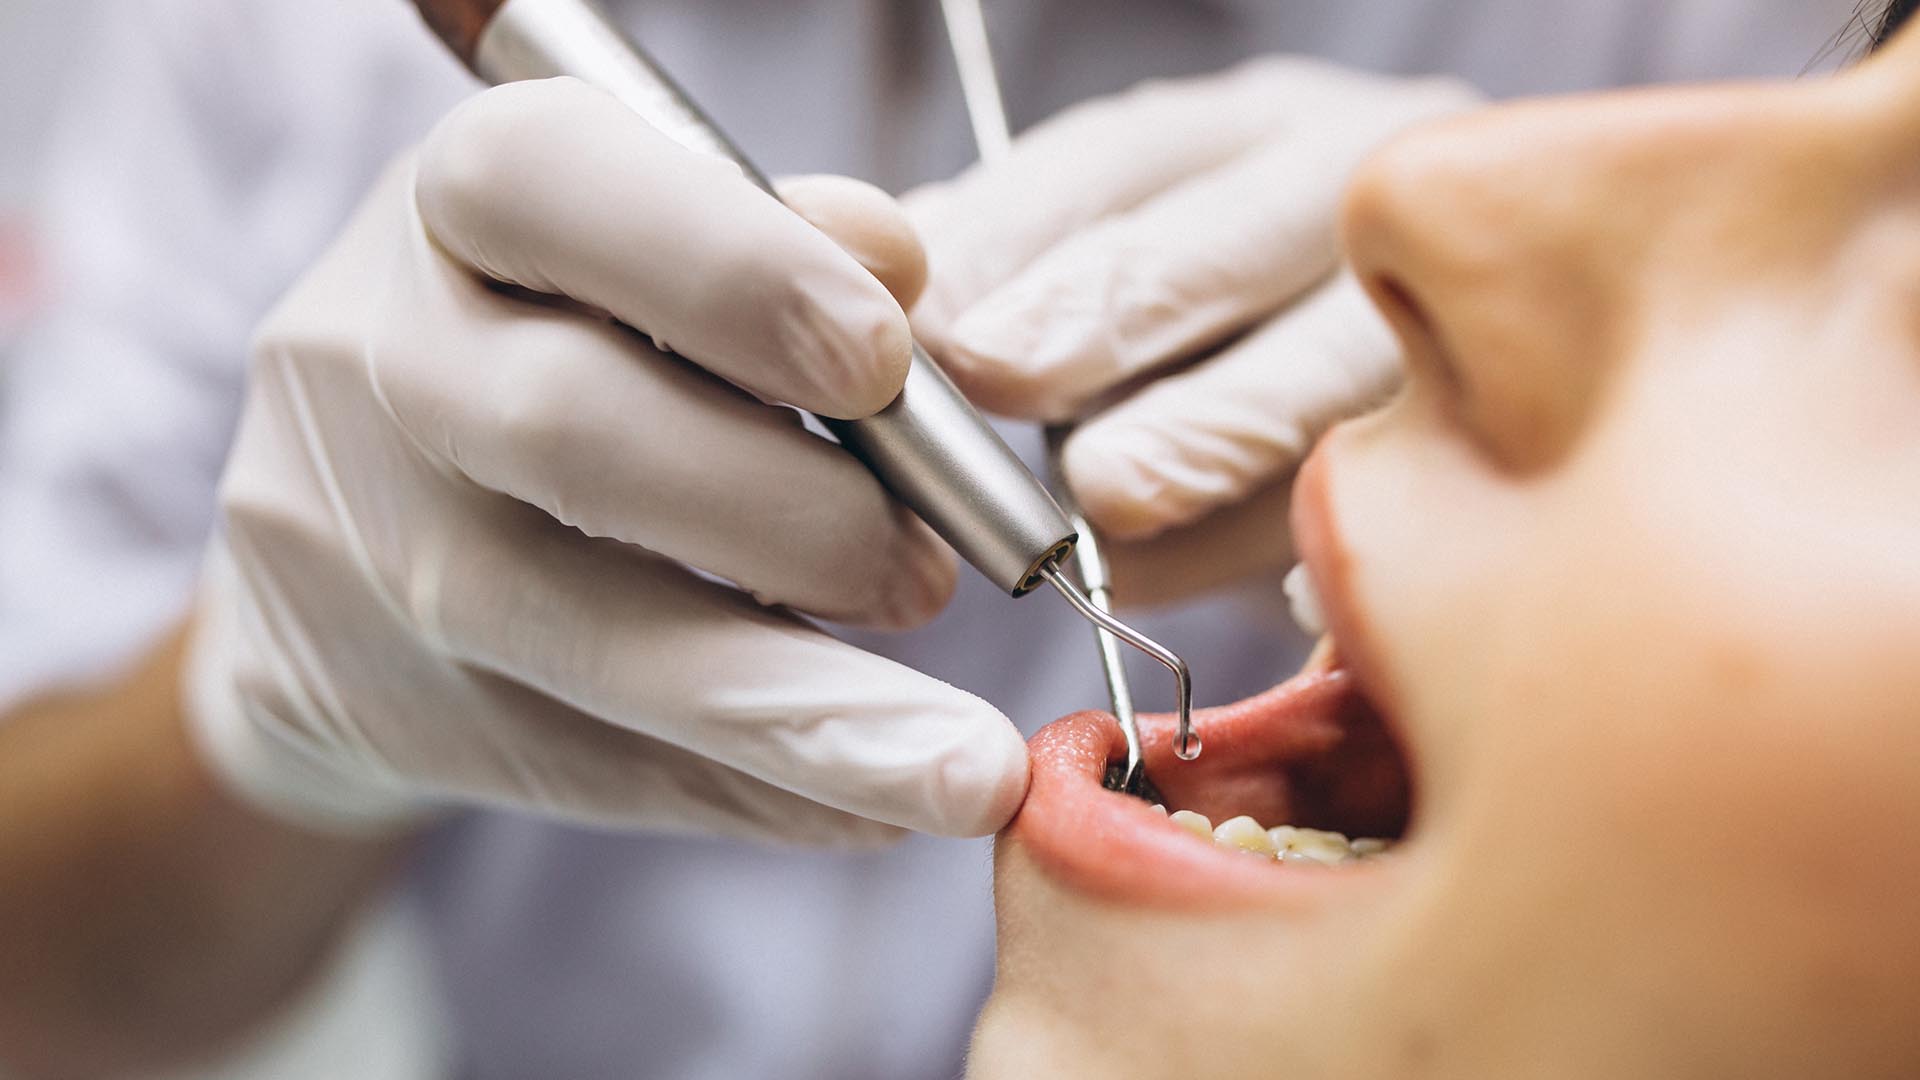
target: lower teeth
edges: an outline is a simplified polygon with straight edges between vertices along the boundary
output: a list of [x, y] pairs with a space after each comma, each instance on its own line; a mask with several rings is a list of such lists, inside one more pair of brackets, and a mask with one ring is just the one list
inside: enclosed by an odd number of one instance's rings
[[[1217, 846], [1234, 849], [1285, 863], [1312, 865], [1331, 865], [1378, 856], [1390, 850], [1393, 844], [1386, 839], [1369, 837], [1350, 839], [1342, 833], [1287, 825], [1266, 829], [1250, 816], [1236, 816], [1215, 827], [1205, 815], [1186, 810], [1176, 810], [1167, 815], [1170, 822], [1200, 838], [1210, 839]], [[1163, 806], [1154, 805], [1156, 812], [1168, 814]]]

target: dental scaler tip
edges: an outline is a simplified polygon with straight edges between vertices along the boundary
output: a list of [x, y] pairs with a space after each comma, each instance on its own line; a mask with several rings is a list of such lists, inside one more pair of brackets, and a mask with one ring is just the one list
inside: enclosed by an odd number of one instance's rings
[[1050, 584], [1084, 617], [1096, 625], [1145, 653], [1172, 671], [1176, 679], [1178, 730], [1173, 750], [1179, 759], [1189, 761], [1199, 757], [1202, 741], [1192, 732], [1191, 715], [1192, 694], [1190, 670], [1184, 659], [1096, 606], [1069, 581], [1055, 563], [1048, 562], [1038, 572]]

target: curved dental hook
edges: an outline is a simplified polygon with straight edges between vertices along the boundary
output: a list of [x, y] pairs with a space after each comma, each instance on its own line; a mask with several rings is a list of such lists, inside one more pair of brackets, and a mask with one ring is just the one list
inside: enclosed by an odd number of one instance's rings
[[[1061, 501], [1080, 539], [1076, 559], [1091, 598], [1074, 587], [1054, 561], [1044, 564], [1038, 572], [1084, 616], [1106, 633], [1099, 635], [1103, 667], [1116, 717], [1126, 737], [1128, 765], [1119, 789], [1139, 795], [1144, 787], [1141, 746], [1131, 692], [1113, 639], [1123, 640], [1147, 653], [1174, 673], [1177, 680], [1179, 731], [1174, 750], [1182, 761], [1199, 757], [1202, 742], [1191, 731], [1191, 680], [1186, 661], [1115, 618], [1105, 610], [1111, 586], [1096, 537], [1075, 503], [1058, 459], [1067, 429], [1056, 426], [1048, 429], [1049, 460]], [[1010, 127], [1004, 109], [980, 0], [941, 0], [949, 41], [960, 76], [963, 96], [981, 160], [989, 164], [1006, 159], [1011, 149]]]
[[[1081, 511], [1071, 485], [1066, 479], [1062, 453], [1071, 428], [1065, 425], [1050, 425], [1044, 429], [1048, 463], [1056, 499], [1078, 538], [1071, 554], [1078, 585], [1092, 605], [1110, 614], [1113, 607], [1110, 575], [1098, 536]], [[1121, 654], [1121, 641], [1117, 636], [1095, 623], [1093, 628], [1114, 716], [1124, 734], [1127, 755], [1116, 782], [1110, 775], [1108, 785], [1120, 791], [1146, 797], [1142, 749], [1131, 689]]]
[[1177, 683], [1178, 732], [1174, 748], [1177, 758], [1189, 761], [1199, 757], [1202, 742], [1191, 730], [1191, 678], [1187, 663], [1179, 656], [1096, 606], [1067, 580], [1055, 563], [1048, 563], [1040, 568], [1040, 575], [1067, 599], [1080, 614], [1100, 627], [1150, 656], [1173, 672]]
[[[1123, 663], [1120, 638], [1095, 623], [1094, 630], [1113, 714], [1124, 735], [1127, 755], [1116, 789], [1132, 794], [1144, 792], [1143, 754], [1132, 694]], [[1056, 495], [1079, 539], [1072, 552], [1080, 587], [1091, 604], [1103, 611], [1112, 612], [1111, 589], [1104, 559], [1096, 534], [1073, 502], [1070, 490], [1064, 482], [1056, 459], [1054, 469], [1058, 484]], [[1058, 443], [1053, 437], [1060, 429], [1048, 429], [1050, 447]]]

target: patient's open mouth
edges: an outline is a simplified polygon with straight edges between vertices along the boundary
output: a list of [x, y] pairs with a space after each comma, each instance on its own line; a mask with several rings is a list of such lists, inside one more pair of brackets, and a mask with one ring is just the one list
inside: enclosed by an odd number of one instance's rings
[[1053, 876], [1087, 891], [1133, 902], [1219, 904], [1291, 893], [1302, 898], [1388, 876], [1413, 853], [1389, 848], [1408, 833], [1418, 791], [1405, 733], [1390, 721], [1392, 702], [1368, 681], [1378, 670], [1366, 620], [1352, 602], [1347, 554], [1333, 519], [1325, 445], [1302, 468], [1295, 487], [1294, 534], [1312, 572], [1295, 581], [1295, 601], [1333, 628], [1302, 673], [1267, 692], [1230, 706], [1196, 712], [1193, 720], [1207, 751], [1192, 763], [1173, 758], [1171, 717], [1141, 717], [1146, 774], [1163, 795], [1167, 813], [1101, 786], [1106, 769], [1124, 753], [1124, 739], [1112, 718], [1100, 713], [1077, 713], [1050, 726], [1031, 739], [1032, 781], [1028, 798], [1009, 831]]
[[1411, 814], [1413, 793], [1406, 761], [1393, 732], [1331, 650], [1323, 649], [1301, 674], [1268, 692], [1233, 705], [1197, 712], [1194, 720], [1208, 748], [1199, 760], [1181, 763], [1171, 756], [1172, 718], [1142, 717], [1147, 771], [1167, 800], [1164, 810], [1102, 787], [1104, 771], [1125, 752], [1118, 726], [1105, 713], [1080, 713], [1054, 723], [1032, 739], [1033, 779], [1027, 802], [1012, 826], [1012, 835], [1060, 879], [1096, 894], [1137, 902], [1222, 903], [1323, 886], [1336, 879], [1361, 878], [1395, 858], [1390, 845], [1404, 834]]

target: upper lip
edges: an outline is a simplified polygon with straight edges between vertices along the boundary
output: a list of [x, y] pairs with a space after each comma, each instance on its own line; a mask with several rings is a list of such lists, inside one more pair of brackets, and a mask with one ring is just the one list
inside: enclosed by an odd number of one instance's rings
[[1339, 528], [1332, 501], [1332, 447], [1336, 446], [1335, 433], [1329, 433], [1297, 471], [1290, 522], [1295, 545], [1314, 587], [1330, 637], [1337, 643], [1342, 665], [1354, 672], [1375, 707], [1397, 714], [1397, 705], [1376, 659], [1371, 626], [1354, 598], [1351, 556]]

